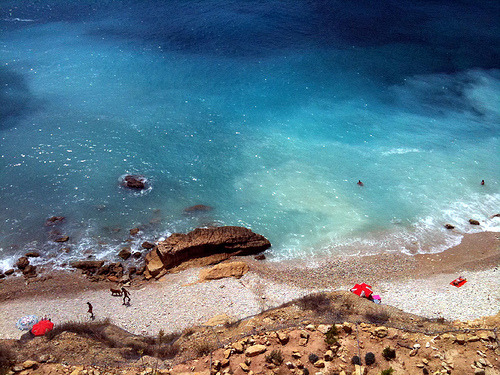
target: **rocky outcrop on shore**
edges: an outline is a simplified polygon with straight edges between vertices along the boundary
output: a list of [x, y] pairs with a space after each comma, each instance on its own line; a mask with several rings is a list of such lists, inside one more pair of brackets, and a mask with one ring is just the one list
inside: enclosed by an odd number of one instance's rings
[[87, 260], [75, 261], [70, 263], [70, 266], [82, 270], [83, 274], [93, 281], [100, 281], [107, 280], [113, 282], [125, 283], [130, 281], [133, 275], [141, 275], [144, 269], [143, 267], [139, 269], [133, 265], [126, 270], [124, 266], [121, 262], [118, 262], [105, 264], [105, 261]]
[[270, 242], [264, 236], [257, 234], [246, 228], [234, 226], [224, 226], [226, 227], [206, 228], [198, 228], [193, 231], [186, 234], [174, 233], [164, 241], [159, 242], [146, 256], [146, 277], [154, 277], [190, 259], [205, 257], [216, 254], [227, 253], [234, 255], [252, 255], [257, 254], [267, 249], [271, 246]]

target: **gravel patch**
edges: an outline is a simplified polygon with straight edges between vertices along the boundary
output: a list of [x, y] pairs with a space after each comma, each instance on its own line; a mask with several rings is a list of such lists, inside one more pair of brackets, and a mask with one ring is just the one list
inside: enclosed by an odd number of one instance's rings
[[86, 301], [92, 302], [95, 319], [111, 318], [111, 322], [135, 334], [148, 335], [157, 335], [161, 329], [168, 333], [181, 331], [190, 326], [202, 324], [217, 315], [226, 314], [236, 320], [255, 315], [266, 309], [278, 306], [285, 302], [307, 294], [309, 290], [269, 283], [251, 272], [240, 279], [226, 278], [197, 284], [199, 269], [191, 269], [175, 275], [167, 275], [157, 282], [151, 282], [138, 288], [129, 288], [131, 295], [131, 306], [123, 306], [121, 297], [113, 297], [108, 290], [88, 291], [80, 293], [72, 297], [64, 296], [47, 299], [23, 299], [3, 302], [1, 308], [0, 339], [18, 339], [23, 333], [14, 326], [19, 317], [30, 314], [50, 317], [55, 324], [67, 321], [89, 321]]
[[[438, 275], [424, 279], [417, 279], [399, 282], [383, 282], [378, 284], [377, 288], [382, 296], [382, 302], [396, 307], [407, 312], [430, 318], [444, 318], [448, 320], [472, 320], [484, 316], [489, 316], [497, 314], [500, 308], [500, 269], [495, 269], [480, 271], [466, 271], [456, 275]], [[459, 288], [448, 284], [454, 279], [459, 276], [465, 277], [469, 281]]]

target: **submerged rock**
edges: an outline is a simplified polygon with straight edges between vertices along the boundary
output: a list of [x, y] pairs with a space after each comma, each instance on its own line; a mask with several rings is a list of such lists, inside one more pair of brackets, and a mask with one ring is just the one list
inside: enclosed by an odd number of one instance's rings
[[445, 224], [444, 226], [445, 228], [450, 230], [455, 228], [456, 227], [450, 224]]
[[159, 242], [157, 246], [150, 252], [146, 256], [146, 265], [148, 273], [153, 277], [159, 274], [162, 270], [166, 270], [174, 267], [188, 260], [198, 258], [206, 257], [214, 254], [227, 253], [242, 255], [251, 255], [259, 253], [265, 250], [271, 246], [270, 242], [263, 236], [255, 233], [248, 229], [243, 227], [229, 226], [224, 227], [208, 228], [198, 228], [186, 234], [174, 233], [164, 241]]
[[470, 219], [469, 222], [471, 225], [480, 225], [480, 222], [476, 220], [472, 219]]
[[49, 218], [48, 218], [45, 223], [46, 226], [52, 226], [58, 224], [64, 220], [66, 218], [62, 216], [53, 216]]
[[145, 183], [146, 179], [142, 176], [134, 175], [128, 175], [126, 176], [125, 176], [122, 182], [122, 185], [128, 188], [140, 190], [147, 188]]
[[200, 204], [185, 208], [184, 211], [185, 213], [189, 213], [204, 212], [213, 210], [213, 207], [201, 204]]

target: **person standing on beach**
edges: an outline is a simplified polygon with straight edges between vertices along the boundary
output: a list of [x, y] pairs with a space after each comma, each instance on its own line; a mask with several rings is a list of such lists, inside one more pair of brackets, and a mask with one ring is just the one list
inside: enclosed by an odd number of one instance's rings
[[123, 294], [123, 305], [130, 305], [130, 301], [131, 301], [130, 297], [130, 293], [123, 287], [122, 286], [121, 290]]
[[95, 317], [93, 313], [93, 307], [91, 303], [89, 302], [87, 302], [88, 308], [88, 312], [90, 315], [90, 319], [93, 320], [95, 319]]

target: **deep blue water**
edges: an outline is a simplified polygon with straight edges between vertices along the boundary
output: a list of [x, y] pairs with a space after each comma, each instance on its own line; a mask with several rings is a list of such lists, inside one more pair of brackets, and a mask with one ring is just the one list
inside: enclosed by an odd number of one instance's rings
[[[500, 220], [488, 218], [499, 211], [500, 45], [500, 3], [493, 1], [207, 1], [0, 1], [0, 269], [9, 267], [16, 257], [35, 247], [55, 264], [62, 264], [70, 257], [93, 256], [112, 259], [121, 247], [206, 225], [244, 225], [268, 237], [272, 241], [271, 259], [308, 258], [312, 255], [384, 251], [438, 251], [458, 241], [462, 232], [500, 229]], [[59, 231], [71, 237], [69, 244], [55, 245], [43, 223], [53, 214], [67, 217]], [[151, 188], [140, 194], [119, 187], [119, 178], [128, 172], [147, 176]], [[182, 210], [197, 203], [214, 207], [213, 211], [187, 216]], [[141, 236], [128, 243], [128, 229], [140, 226]], [[459, 232], [446, 232], [442, 226], [445, 221], [457, 225]], [[483, 222], [478, 229], [467, 224], [471, 216]], [[366, 186], [355, 185], [360, 178]]]

